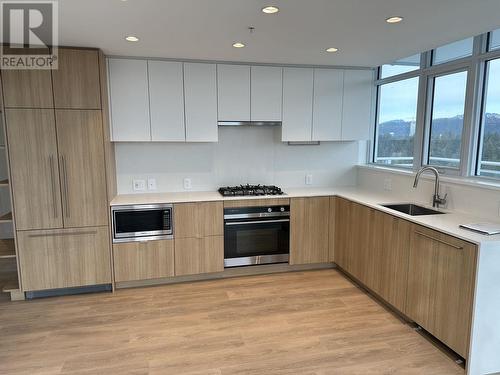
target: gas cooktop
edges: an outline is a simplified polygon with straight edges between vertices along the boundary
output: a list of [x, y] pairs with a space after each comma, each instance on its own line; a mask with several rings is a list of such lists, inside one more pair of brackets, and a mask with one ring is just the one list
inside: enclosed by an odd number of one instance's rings
[[244, 185], [229, 187], [222, 187], [218, 189], [219, 193], [224, 196], [252, 196], [275, 195], [284, 195], [284, 192], [279, 187], [266, 185]]

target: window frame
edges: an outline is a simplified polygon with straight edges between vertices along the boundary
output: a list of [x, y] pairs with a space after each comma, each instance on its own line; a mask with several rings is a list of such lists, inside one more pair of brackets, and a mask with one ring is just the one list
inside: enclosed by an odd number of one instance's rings
[[[472, 55], [454, 60], [432, 65], [433, 50], [422, 52], [420, 69], [381, 79], [381, 65], [377, 71], [377, 78], [375, 82], [376, 91], [374, 129], [371, 141], [371, 149], [369, 164], [402, 170], [411, 170], [416, 171], [427, 164], [429, 156], [430, 129], [432, 112], [433, 91], [432, 82], [435, 77], [451, 74], [461, 71], [467, 71], [467, 79], [464, 112], [464, 123], [462, 135], [460, 167], [458, 169], [450, 167], [436, 167], [440, 172], [449, 176], [474, 178], [498, 181], [500, 178], [478, 175], [481, 158], [480, 152], [485, 100], [487, 80], [488, 76], [486, 71], [488, 62], [500, 58], [500, 49], [489, 51], [489, 41], [493, 31], [473, 37], [473, 50]], [[419, 76], [416, 124], [414, 144], [414, 151], [413, 168], [401, 166], [376, 163], [378, 126], [380, 103], [380, 86], [387, 84]]]

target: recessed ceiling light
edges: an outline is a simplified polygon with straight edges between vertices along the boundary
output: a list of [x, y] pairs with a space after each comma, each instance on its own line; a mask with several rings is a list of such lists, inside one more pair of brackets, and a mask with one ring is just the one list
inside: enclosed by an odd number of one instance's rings
[[337, 50], [339, 49], [334, 47], [330, 47], [326, 49], [326, 52], [330, 52], [331, 53], [339, 51]]
[[241, 48], [245, 47], [245, 44], [240, 42], [234, 42], [232, 46], [236, 48]]
[[403, 17], [399, 16], [392, 16], [386, 19], [387, 24], [388, 23], [398, 23], [402, 21], [403, 19]]
[[130, 36], [126, 36], [125, 39], [130, 42], [135, 42], [139, 41], [139, 38], [135, 36], [131, 35]]
[[279, 12], [279, 8], [275, 6], [267, 6], [263, 8], [262, 7], [262, 12], [268, 14], [274, 14], [278, 12]]

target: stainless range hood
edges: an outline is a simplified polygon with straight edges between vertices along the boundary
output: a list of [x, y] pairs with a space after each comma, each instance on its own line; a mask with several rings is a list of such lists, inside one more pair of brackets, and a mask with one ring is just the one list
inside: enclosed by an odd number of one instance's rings
[[280, 126], [282, 125], [282, 121], [218, 121], [218, 126]]

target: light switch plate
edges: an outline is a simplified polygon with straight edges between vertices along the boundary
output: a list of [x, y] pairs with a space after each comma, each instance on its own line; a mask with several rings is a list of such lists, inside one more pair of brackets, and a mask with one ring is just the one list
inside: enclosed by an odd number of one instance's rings
[[148, 178], [147, 182], [148, 186], [148, 190], [155, 190], [157, 189], [157, 185], [156, 180], [155, 178]]
[[306, 174], [305, 179], [305, 184], [308, 185], [312, 185], [313, 181], [313, 177], [312, 174]]
[[392, 179], [390, 178], [385, 178], [384, 181], [384, 190], [387, 191], [392, 191]]
[[143, 179], [134, 179], [133, 182], [133, 190], [136, 191], [144, 191], [146, 188], [146, 181]]
[[186, 190], [190, 190], [192, 187], [192, 183], [190, 178], [184, 178], [183, 183], [184, 189]]

